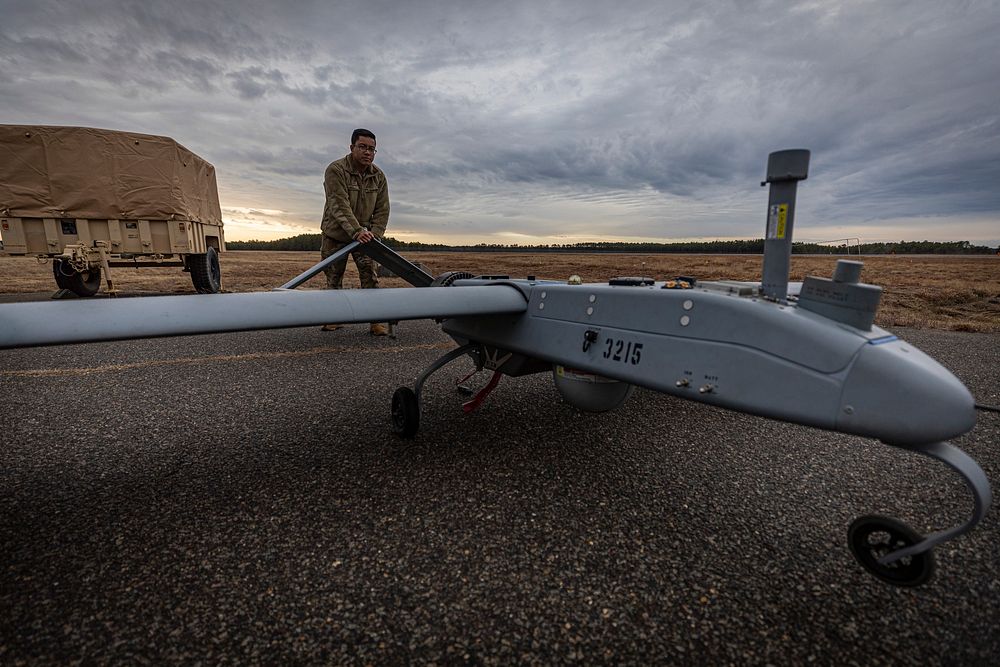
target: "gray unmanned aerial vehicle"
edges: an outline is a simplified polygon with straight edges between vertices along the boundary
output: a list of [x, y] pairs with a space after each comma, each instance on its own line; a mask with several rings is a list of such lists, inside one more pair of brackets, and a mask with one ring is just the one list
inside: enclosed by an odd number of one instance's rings
[[[635, 385], [728, 409], [834, 431], [869, 437], [943, 461], [964, 478], [974, 497], [974, 514], [963, 524], [922, 537], [897, 519], [868, 515], [854, 520], [848, 531], [849, 547], [862, 566], [877, 577], [894, 585], [913, 586], [927, 582], [933, 571], [932, 547], [973, 529], [992, 504], [987, 476], [973, 459], [946, 441], [974, 428], [977, 405], [966, 387], [935, 360], [873, 323], [882, 288], [859, 282], [861, 263], [839, 260], [832, 278], [808, 277], [800, 284], [788, 283], [797, 182], [807, 178], [809, 151], [787, 150], [770, 154], [765, 183], [770, 185], [762, 282], [698, 281], [688, 278], [660, 282], [644, 277], [615, 278], [604, 284], [584, 284], [450, 272], [434, 278], [377, 241], [351, 244], [274, 291], [58, 303], [19, 303], [0, 306], [0, 348], [315, 325], [435, 318], [458, 345], [420, 373], [412, 387], [397, 388], [390, 405], [394, 432], [407, 439], [416, 435], [420, 420], [421, 389], [429, 376], [450, 362], [467, 354], [479, 369], [493, 370], [493, 378], [465, 407], [474, 409], [502, 377], [549, 372], [564, 400], [587, 411], [605, 411], [619, 406]], [[368, 254], [415, 287], [370, 292], [293, 289], [354, 250]]]

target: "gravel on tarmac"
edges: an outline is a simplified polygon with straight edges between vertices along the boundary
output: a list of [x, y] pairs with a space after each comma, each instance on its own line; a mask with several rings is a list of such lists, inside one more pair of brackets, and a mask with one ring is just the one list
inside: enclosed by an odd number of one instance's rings
[[[0, 596], [0, 664], [510, 663], [1000, 665], [1000, 512], [995, 508], [975, 531], [936, 549], [937, 576], [921, 589], [894, 589], [865, 573], [846, 549], [846, 527], [860, 514], [895, 516], [925, 533], [964, 521], [973, 506], [962, 480], [940, 463], [869, 440], [738, 414], [639, 389], [620, 410], [602, 415], [584, 414], [561, 402], [547, 374], [505, 379], [477, 413], [465, 415], [453, 383], [472, 366], [463, 359], [433, 376], [425, 388], [421, 431], [411, 443], [391, 435], [390, 395], [454, 345], [431, 321], [399, 325], [397, 339], [370, 337], [362, 325], [325, 333], [316, 328], [0, 351], [0, 543], [3, 551]], [[901, 330], [896, 332], [954, 370], [981, 403], [1000, 405], [1000, 335]], [[955, 442], [1000, 481], [1000, 414], [980, 413], [978, 427]]]

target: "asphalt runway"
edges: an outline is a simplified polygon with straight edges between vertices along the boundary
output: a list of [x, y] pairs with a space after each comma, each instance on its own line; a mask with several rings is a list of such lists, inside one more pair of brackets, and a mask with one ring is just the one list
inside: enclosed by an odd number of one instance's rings
[[[1000, 664], [1000, 512], [995, 507], [975, 532], [936, 549], [937, 577], [916, 590], [887, 587], [861, 570], [846, 547], [846, 528], [857, 515], [881, 512], [928, 532], [965, 520], [973, 505], [961, 478], [939, 463], [868, 440], [750, 417], [639, 390], [621, 410], [601, 416], [582, 414], [560, 401], [547, 375], [505, 380], [477, 414], [463, 415], [453, 381], [472, 365], [464, 360], [435, 375], [426, 387], [422, 430], [413, 443], [398, 442], [388, 427], [390, 394], [452, 345], [433, 322], [401, 324], [397, 340], [371, 338], [358, 324], [333, 333], [311, 328], [0, 352], [0, 536], [2, 544], [0, 663], [268, 663], [425, 663], [838, 664]], [[900, 330], [899, 334], [950, 367], [983, 403], [1000, 404], [1000, 336]], [[995, 484], [1000, 478], [1000, 415], [981, 413], [978, 427], [955, 443], [978, 460]]]

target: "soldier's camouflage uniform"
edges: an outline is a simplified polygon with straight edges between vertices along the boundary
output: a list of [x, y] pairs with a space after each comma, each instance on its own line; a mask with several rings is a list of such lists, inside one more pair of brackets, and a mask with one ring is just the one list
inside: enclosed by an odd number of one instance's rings
[[[323, 234], [321, 250], [322, 257], [326, 258], [352, 241], [354, 236], [363, 228], [369, 229], [380, 241], [384, 236], [389, 216], [389, 201], [387, 183], [384, 173], [372, 163], [363, 173], [357, 171], [350, 154], [332, 163], [326, 169], [324, 181], [326, 200], [321, 227]], [[352, 256], [358, 269], [362, 288], [378, 288], [378, 282], [374, 262], [371, 258], [356, 252]], [[347, 262], [346, 257], [325, 269], [328, 289], [341, 289]]]

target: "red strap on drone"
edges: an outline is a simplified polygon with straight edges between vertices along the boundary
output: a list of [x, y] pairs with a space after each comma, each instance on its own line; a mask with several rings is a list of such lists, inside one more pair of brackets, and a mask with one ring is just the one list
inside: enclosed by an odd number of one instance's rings
[[497, 370], [486, 385], [471, 399], [463, 404], [463, 412], [469, 413], [477, 409], [491, 392], [495, 389], [502, 375], [499, 370]]

